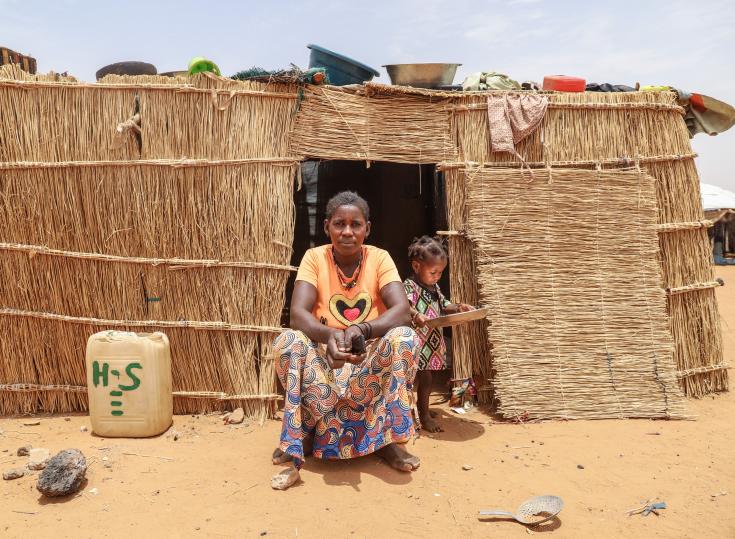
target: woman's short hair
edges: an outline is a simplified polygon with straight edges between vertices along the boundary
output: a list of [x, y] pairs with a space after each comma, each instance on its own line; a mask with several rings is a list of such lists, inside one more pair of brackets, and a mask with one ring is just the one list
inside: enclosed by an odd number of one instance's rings
[[424, 235], [424, 236], [418, 238], [414, 238], [408, 249], [408, 255], [409, 261], [426, 261], [432, 258], [437, 257], [447, 259], [448, 255], [441, 238]]
[[368, 202], [355, 192], [351, 191], [343, 191], [330, 198], [326, 206], [326, 218], [330, 219], [339, 207], [344, 206], [354, 206], [360, 209], [367, 222], [370, 220], [370, 214]]

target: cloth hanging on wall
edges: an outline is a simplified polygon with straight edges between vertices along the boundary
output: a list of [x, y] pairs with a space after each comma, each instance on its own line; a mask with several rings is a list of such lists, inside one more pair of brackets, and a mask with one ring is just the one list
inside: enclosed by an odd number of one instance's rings
[[507, 94], [487, 97], [488, 118], [492, 152], [510, 152], [522, 159], [515, 149], [516, 145], [539, 127], [548, 107], [548, 97], [541, 95], [527, 95]]

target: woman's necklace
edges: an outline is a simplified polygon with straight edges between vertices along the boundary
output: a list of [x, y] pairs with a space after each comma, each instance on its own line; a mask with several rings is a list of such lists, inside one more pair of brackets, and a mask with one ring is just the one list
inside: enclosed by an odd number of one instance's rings
[[361, 250], [360, 256], [357, 267], [353, 273], [351, 278], [346, 277], [344, 273], [336, 261], [336, 257], [334, 255], [334, 247], [332, 247], [331, 251], [332, 258], [337, 271], [338, 278], [342, 287], [346, 290], [350, 290], [356, 286], [359, 279], [364, 258], [364, 250]]

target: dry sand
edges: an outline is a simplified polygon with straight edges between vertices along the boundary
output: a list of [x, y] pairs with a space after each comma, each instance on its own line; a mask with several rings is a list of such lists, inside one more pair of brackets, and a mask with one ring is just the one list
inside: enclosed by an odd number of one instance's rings
[[[23, 418], [0, 419], [0, 471], [25, 463], [25, 457], [14, 457], [16, 448], [27, 443], [56, 451], [71, 447], [80, 448], [91, 462], [85, 489], [70, 499], [48, 501], [35, 490], [36, 475], [0, 483], [0, 537], [276, 537], [525, 537], [530, 534], [560, 537], [735, 537], [735, 438], [733, 428], [734, 394], [729, 393], [688, 402], [696, 421], [659, 421], [637, 420], [554, 422], [522, 425], [498, 423], [479, 411], [459, 417], [438, 406], [446, 432], [432, 437], [422, 436], [410, 448], [423, 459], [421, 470], [410, 475], [391, 470], [374, 456], [345, 462], [308, 462], [302, 475], [304, 481], [287, 492], [271, 491], [269, 479], [278, 469], [268, 462], [280, 428], [275, 420], [262, 426], [224, 426], [218, 417], [176, 416], [173, 427], [182, 435], [177, 441], [165, 436], [152, 439], [101, 439], [79, 429], [90, 422], [85, 416], [42, 417], [40, 426], [23, 426]], [[564, 498], [565, 510], [543, 531], [532, 531], [510, 521], [482, 522], [476, 516], [480, 508], [515, 508], [522, 500], [538, 494], [555, 494]], [[735, 268], [718, 267], [718, 274], [731, 284], [718, 290], [728, 363], [735, 364]], [[626, 516], [626, 511], [651, 499], [669, 504], [660, 516]]]

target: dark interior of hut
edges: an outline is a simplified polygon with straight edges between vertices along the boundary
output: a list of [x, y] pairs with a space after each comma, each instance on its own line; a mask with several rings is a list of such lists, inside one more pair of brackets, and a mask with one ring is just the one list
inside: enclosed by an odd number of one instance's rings
[[[301, 188], [295, 187], [294, 198], [296, 215], [293, 248], [292, 265], [298, 266], [307, 249], [327, 242], [323, 227], [326, 205], [329, 199], [338, 192], [346, 190], [357, 191], [370, 205], [372, 229], [371, 234], [366, 243], [380, 247], [388, 251], [394, 260], [402, 278], [409, 276], [411, 272], [407, 254], [408, 246], [414, 238], [425, 234], [432, 235], [438, 230], [446, 230], [447, 226], [443, 178], [433, 165], [400, 164], [385, 162], [373, 162], [368, 168], [364, 161], [307, 161], [302, 164], [302, 177]], [[288, 282], [282, 320], [282, 324], [288, 324], [288, 308], [295, 278], [295, 273]], [[449, 270], [447, 267], [440, 283], [441, 290], [449, 297]]]

